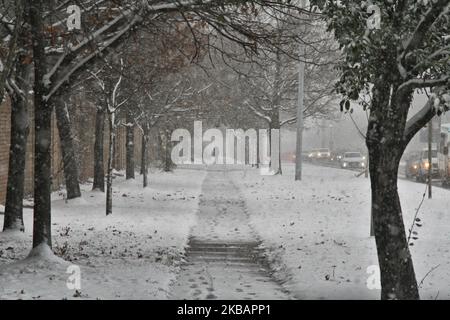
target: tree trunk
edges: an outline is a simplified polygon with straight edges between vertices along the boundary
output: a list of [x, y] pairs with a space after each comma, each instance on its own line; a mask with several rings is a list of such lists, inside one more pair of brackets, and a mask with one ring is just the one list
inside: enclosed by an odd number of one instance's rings
[[372, 192], [372, 203], [373, 225], [378, 253], [378, 257], [381, 274], [381, 282], [382, 288], [381, 299], [419, 299], [418, 289], [413, 265], [406, 238], [402, 215], [402, 211], [397, 190], [397, 176], [399, 157], [392, 157], [392, 150], [384, 150], [380, 153], [376, 153], [374, 149], [369, 146], [370, 158], [370, 172]]
[[109, 114], [109, 148], [107, 172], [107, 181], [106, 204], [106, 215], [112, 214], [112, 182], [114, 154], [115, 136], [115, 114]]
[[256, 168], [259, 168], [260, 166], [260, 149], [259, 142], [260, 144], [259, 137], [259, 130], [257, 130], [256, 139], [257, 147], [256, 164]]
[[162, 135], [162, 134], [158, 129], [157, 134], [157, 157], [156, 157], [160, 163], [159, 165], [162, 166], [164, 159], [163, 144]]
[[167, 129], [166, 128], [163, 132], [164, 136], [164, 170], [165, 172], [169, 172], [172, 171], [172, 165], [170, 155], [170, 142], [169, 133]]
[[51, 143], [51, 103], [47, 101], [43, 98], [47, 92], [44, 82], [44, 75], [46, 74], [45, 41], [43, 35], [43, 23], [42, 19], [43, 9], [43, 0], [36, 0], [29, 4], [30, 8], [30, 20], [31, 30], [33, 37], [33, 45], [34, 77], [34, 94], [35, 132], [34, 199], [33, 248], [45, 243], [51, 248]]
[[23, 206], [24, 184], [25, 174], [26, 152], [26, 145], [29, 128], [27, 109], [27, 103], [26, 99], [16, 94], [11, 95], [11, 130], [9, 158], [8, 176], [6, 198], [3, 230], [17, 230], [24, 231], [23, 216]]
[[147, 158], [147, 152], [148, 136], [148, 132], [145, 131], [148, 131], [144, 129], [144, 133], [142, 137], [142, 156], [141, 161], [142, 159], [141, 165], [141, 169], [143, 177], [143, 186], [144, 188], [148, 186], [148, 177]]
[[[272, 149], [276, 149], [273, 151], [276, 152], [275, 158], [276, 157], [277, 158], [274, 162], [271, 158], [271, 168], [275, 175], [282, 174], [281, 161], [281, 132], [280, 128], [279, 113], [277, 109], [273, 114], [271, 118], [272, 120], [270, 123], [269, 127], [270, 135], [269, 139], [270, 143], [270, 153], [272, 157]], [[272, 138], [273, 136], [272, 129], [276, 130], [280, 130], [278, 132], [278, 138], [275, 134], [275, 139], [279, 140], [278, 141], [278, 145], [277, 147], [272, 145]]]
[[104, 160], [104, 137], [105, 117], [105, 113], [104, 108], [98, 107], [96, 115], [95, 133], [94, 154], [94, 173], [93, 190], [101, 190], [103, 193], [105, 190], [105, 183]]
[[146, 165], [146, 154], [144, 153], [146, 149], [145, 132], [144, 132], [142, 136], [141, 143], [141, 159], [140, 174], [143, 175], [144, 173], [144, 162]]
[[[28, 31], [20, 27], [17, 31], [17, 41], [20, 48], [15, 66], [16, 70], [12, 74], [14, 75], [16, 83], [24, 93], [24, 97], [14, 91], [10, 96], [11, 100], [11, 117], [10, 121], [11, 125], [9, 154], [8, 175], [4, 219], [3, 230], [17, 230], [24, 231], [23, 216], [23, 203], [25, 172], [26, 158], [27, 139], [29, 131], [28, 106], [28, 92], [30, 91], [31, 75], [32, 68], [30, 64], [26, 62], [29, 51], [22, 48], [28, 42]], [[25, 1], [21, 0], [17, 2], [17, 10], [20, 10], [21, 18], [28, 19], [24, 10]]]
[[66, 102], [65, 101], [63, 96], [59, 96], [54, 99], [55, 103], [55, 111], [56, 119], [60, 140], [62, 154], [63, 160], [64, 174], [67, 193], [67, 199], [71, 199], [81, 197], [81, 194], [78, 177], [79, 179], [77, 160], [77, 154], [75, 150], [74, 141], [71, 129], [71, 124]]
[[[381, 277], [381, 299], [419, 299], [419, 293], [412, 260], [405, 232], [400, 201], [397, 189], [397, 179], [399, 163], [407, 143], [404, 137], [405, 125], [410, 101], [405, 97], [397, 98], [394, 89], [381, 80], [379, 84], [375, 84], [373, 98], [366, 137], [366, 143], [369, 153], [369, 169], [372, 193], [372, 219], [378, 255]], [[390, 92], [396, 99], [390, 99]]]
[[134, 129], [133, 120], [130, 114], [128, 113], [127, 112], [126, 127], [126, 179], [134, 179], [135, 177], [135, 171], [134, 150]]

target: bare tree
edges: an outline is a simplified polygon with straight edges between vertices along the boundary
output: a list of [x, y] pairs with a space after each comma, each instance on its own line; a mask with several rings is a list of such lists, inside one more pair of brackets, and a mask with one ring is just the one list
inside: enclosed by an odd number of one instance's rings
[[[30, 30], [24, 26], [28, 16], [24, 11], [24, 1], [20, 0], [13, 5], [10, 1], [3, 2], [1, 22], [7, 34], [4, 38], [4, 43], [9, 43], [5, 64], [0, 60], [0, 103], [3, 99], [5, 87], [10, 98], [11, 104], [11, 128], [9, 154], [8, 175], [4, 221], [3, 230], [19, 230], [24, 231], [23, 216], [23, 203], [25, 172], [26, 148], [26, 143], [29, 130], [28, 109], [29, 100], [30, 98], [28, 94], [31, 80], [31, 70], [30, 48], [27, 41], [27, 34]], [[10, 20], [5, 16], [9, 10], [17, 16], [15, 23], [10, 24]]]
[[123, 94], [121, 86], [123, 79], [123, 72], [124, 66], [122, 58], [120, 64], [120, 71], [116, 79], [114, 79], [112, 74], [108, 73], [101, 78], [100, 77], [99, 72], [91, 74], [97, 80], [97, 84], [103, 93], [105, 106], [109, 127], [109, 134], [108, 157], [106, 187], [106, 215], [112, 214], [112, 193], [113, 171], [114, 148], [117, 128], [119, 124], [117, 115], [119, 110], [127, 103], [131, 96]]
[[[79, 74], [84, 72], [102, 55], [112, 48], [124, 42], [131, 33], [139, 28], [152, 27], [156, 21], [170, 21], [173, 26], [199, 24], [203, 29], [204, 36], [214, 36], [227, 38], [239, 43], [245, 48], [255, 51], [259, 44], [269, 45], [275, 34], [268, 31], [267, 26], [270, 22], [261, 20], [259, 13], [264, 11], [264, 16], [270, 17], [270, 13], [285, 7], [302, 10], [288, 0], [276, 2], [259, 0], [238, 2], [233, 0], [217, 2], [210, 1], [202, 2], [188, 0], [183, 2], [163, 1], [158, 3], [137, 1], [104, 1], [102, 6], [98, 6], [96, 1], [86, 1], [81, 11], [84, 17], [83, 29], [79, 32], [68, 33], [64, 28], [66, 18], [65, 1], [56, 1], [51, 8], [42, 0], [38, 0], [27, 4], [26, 11], [30, 10], [35, 68], [35, 86], [36, 156], [35, 182], [38, 186], [35, 190], [35, 214], [39, 222], [35, 224], [34, 247], [44, 242], [50, 245], [50, 218], [51, 214], [50, 195], [50, 144], [45, 142], [50, 141], [50, 111], [55, 102], [55, 96], [61, 95], [67, 89], [64, 85]], [[198, 37], [192, 32], [192, 41], [197, 44]]]

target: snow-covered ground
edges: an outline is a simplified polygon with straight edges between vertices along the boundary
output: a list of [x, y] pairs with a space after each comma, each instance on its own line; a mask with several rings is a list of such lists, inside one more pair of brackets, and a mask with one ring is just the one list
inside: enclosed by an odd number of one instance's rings
[[[31, 246], [32, 210], [25, 209], [26, 233], [0, 233], [0, 299], [80, 299], [165, 299], [170, 295], [168, 291], [179, 270], [190, 231], [196, 223], [201, 188], [206, 172], [203, 168], [192, 169], [183, 168], [171, 173], [154, 172], [150, 176], [150, 187], [144, 190], [139, 179], [126, 182], [122, 176], [115, 179], [113, 215], [105, 217], [103, 193], [90, 191], [90, 186], [85, 185], [82, 198], [66, 202], [58, 192], [53, 194], [53, 249], [57, 257], [41, 247], [40, 256], [28, 256]], [[379, 299], [380, 292], [375, 286], [377, 259], [374, 238], [369, 237], [370, 217], [370, 187], [368, 178], [354, 176], [356, 172], [305, 164], [302, 181], [293, 181], [294, 169], [292, 165], [284, 165], [284, 176], [265, 176], [255, 169], [229, 166], [227, 174], [241, 192], [221, 190], [220, 185], [203, 185], [205, 192], [217, 187], [219, 196], [217, 206], [238, 197], [247, 212], [232, 230], [245, 230], [247, 222], [251, 225], [250, 233], [255, 233], [265, 247], [276, 276], [296, 299]], [[422, 225], [411, 248], [422, 299], [450, 299], [450, 216], [447, 212], [450, 205], [450, 191], [434, 187], [432, 200], [425, 199], [418, 216]], [[410, 227], [425, 190], [425, 185], [405, 180], [398, 180], [406, 227]], [[77, 272], [79, 266], [81, 274], [81, 290], [67, 288], [68, 271]], [[223, 213], [223, 219], [233, 216]], [[219, 231], [224, 226], [218, 224]], [[3, 221], [0, 216], [0, 229]]]
[[[277, 269], [277, 276], [286, 281], [286, 286], [296, 298], [305, 299], [380, 299], [380, 290], [367, 288], [380, 283], [372, 281], [377, 278], [374, 272], [378, 263], [374, 238], [369, 237], [370, 219], [370, 189], [369, 180], [363, 177], [355, 177], [355, 172], [305, 164], [302, 182], [294, 180], [294, 165], [284, 165], [284, 176], [262, 176], [257, 169], [249, 169], [243, 172], [234, 171], [229, 173], [244, 195], [250, 216], [251, 224], [269, 251], [272, 262]], [[424, 225], [418, 229], [418, 237], [411, 249], [422, 299], [450, 299], [450, 191], [434, 187], [432, 200], [425, 199], [418, 216]], [[411, 226], [415, 212], [421, 201], [426, 185], [399, 179], [399, 189], [404, 215], [406, 229]]]
[[[143, 190], [141, 179], [138, 175], [136, 180], [125, 181], [123, 177], [117, 177], [114, 182], [113, 215], [105, 216], [105, 195], [100, 192], [90, 191], [90, 185], [83, 186], [83, 197], [66, 202], [59, 193], [53, 193], [52, 216], [53, 250], [62, 259], [54, 257], [48, 252], [43, 252], [48, 259], [27, 257], [31, 248], [32, 210], [26, 209], [24, 213], [26, 233], [8, 233], [0, 232], [0, 299], [71, 299], [76, 298], [99, 299], [166, 299], [168, 292], [168, 288], [179, 267], [190, 230], [195, 223], [199, 195], [205, 171], [181, 169], [171, 173], [152, 172], [149, 176], [149, 187]], [[81, 273], [81, 290], [68, 289], [66, 283], [72, 271], [76, 276], [77, 268], [70, 265], [78, 266]], [[0, 231], [3, 223], [3, 216], [0, 216]]]

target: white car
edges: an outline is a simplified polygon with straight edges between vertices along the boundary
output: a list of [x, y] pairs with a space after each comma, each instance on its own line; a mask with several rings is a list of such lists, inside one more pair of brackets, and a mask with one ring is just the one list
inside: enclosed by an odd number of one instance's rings
[[320, 148], [322, 149], [318, 149], [317, 158], [320, 159], [330, 159], [331, 155], [331, 153], [329, 149], [327, 148]]
[[359, 152], [345, 152], [340, 160], [342, 169], [343, 168], [365, 168], [366, 164], [366, 158]]

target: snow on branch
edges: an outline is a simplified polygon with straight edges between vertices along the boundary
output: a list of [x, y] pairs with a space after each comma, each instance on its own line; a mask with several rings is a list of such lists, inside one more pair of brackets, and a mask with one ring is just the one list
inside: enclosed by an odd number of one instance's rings
[[430, 29], [439, 17], [448, 11], [450, 5], [448, 0], [436, 0], [431, 2], [431, 6], [417, 25], [414, 31], [410, 37], [404, 42], [403, 47], [403, 51], [398, 55], [397, 62], [398, 70], [402, 77], [405, 78], [407, 77], [407, 71], [404, 65], [404, 60], [408, 53], [418, 48], [422, 45], [425, 38], [429, 33]]
[[74, 66], [65, 72], [64, 72], [62, 77], [56, 81], [54, 85], [51, 89], [48, 95], [44, 96], [44, 99], [47, 100], [67, 81], [69, 80], [70, 76], [74, 74], [78, 70], [91, 60], [102, 52], [109, 47], [120, 38], [127, 32], [136, 24], [141, 20], [141, 16], [135, 16], [132, 21], [126, 25], [123, 29], [116, 33], [115, 36], [110, 39], [97, 48], [95, 51], [85, 57], [81, 58]]
[[431, 97], [427, 102], [423, 108], [407, 121], [405, 128], [404, 137], [404, 141], [407, 143], [413, 138], [415, 134], [429, 122], [436, 114], [436, 110], [434, 107], [434, 97]]
[[297, 121], [297, 117], [294, 117], [287, 119], [280, 122], [280, 127], [281, 127], [287, 124], [292, 124], [296, 122]]
[[254, 114], [263, 119], [269, 123], [272, 121], [271, 118], [263, 113], [261, 109], [261, 111], [257, 109], [258, 108], [253, 106], [247, 101], [244, 102], [244, 103]]
[[404, 45], [404, 51], [402, 55], [405, 56], [405, 54], [419, 47], [422, 43], [429, 30], [435, 22], [444, 12], [448, 12], [448, 9], [450, 5], [448, 0], [436, 0], [431, 2], [431, 6], [416, 27], [414, 32]]
[[406, 82], [399, 86], [398, 90], [399, 92], [405, 90], [424, 88], [432, 88], [432, 87], [445, 85], [446, 83], [450, 81], [450, 76], [444, 76], [439, 79], [419, 79], [419, 78], [406, 81]]

